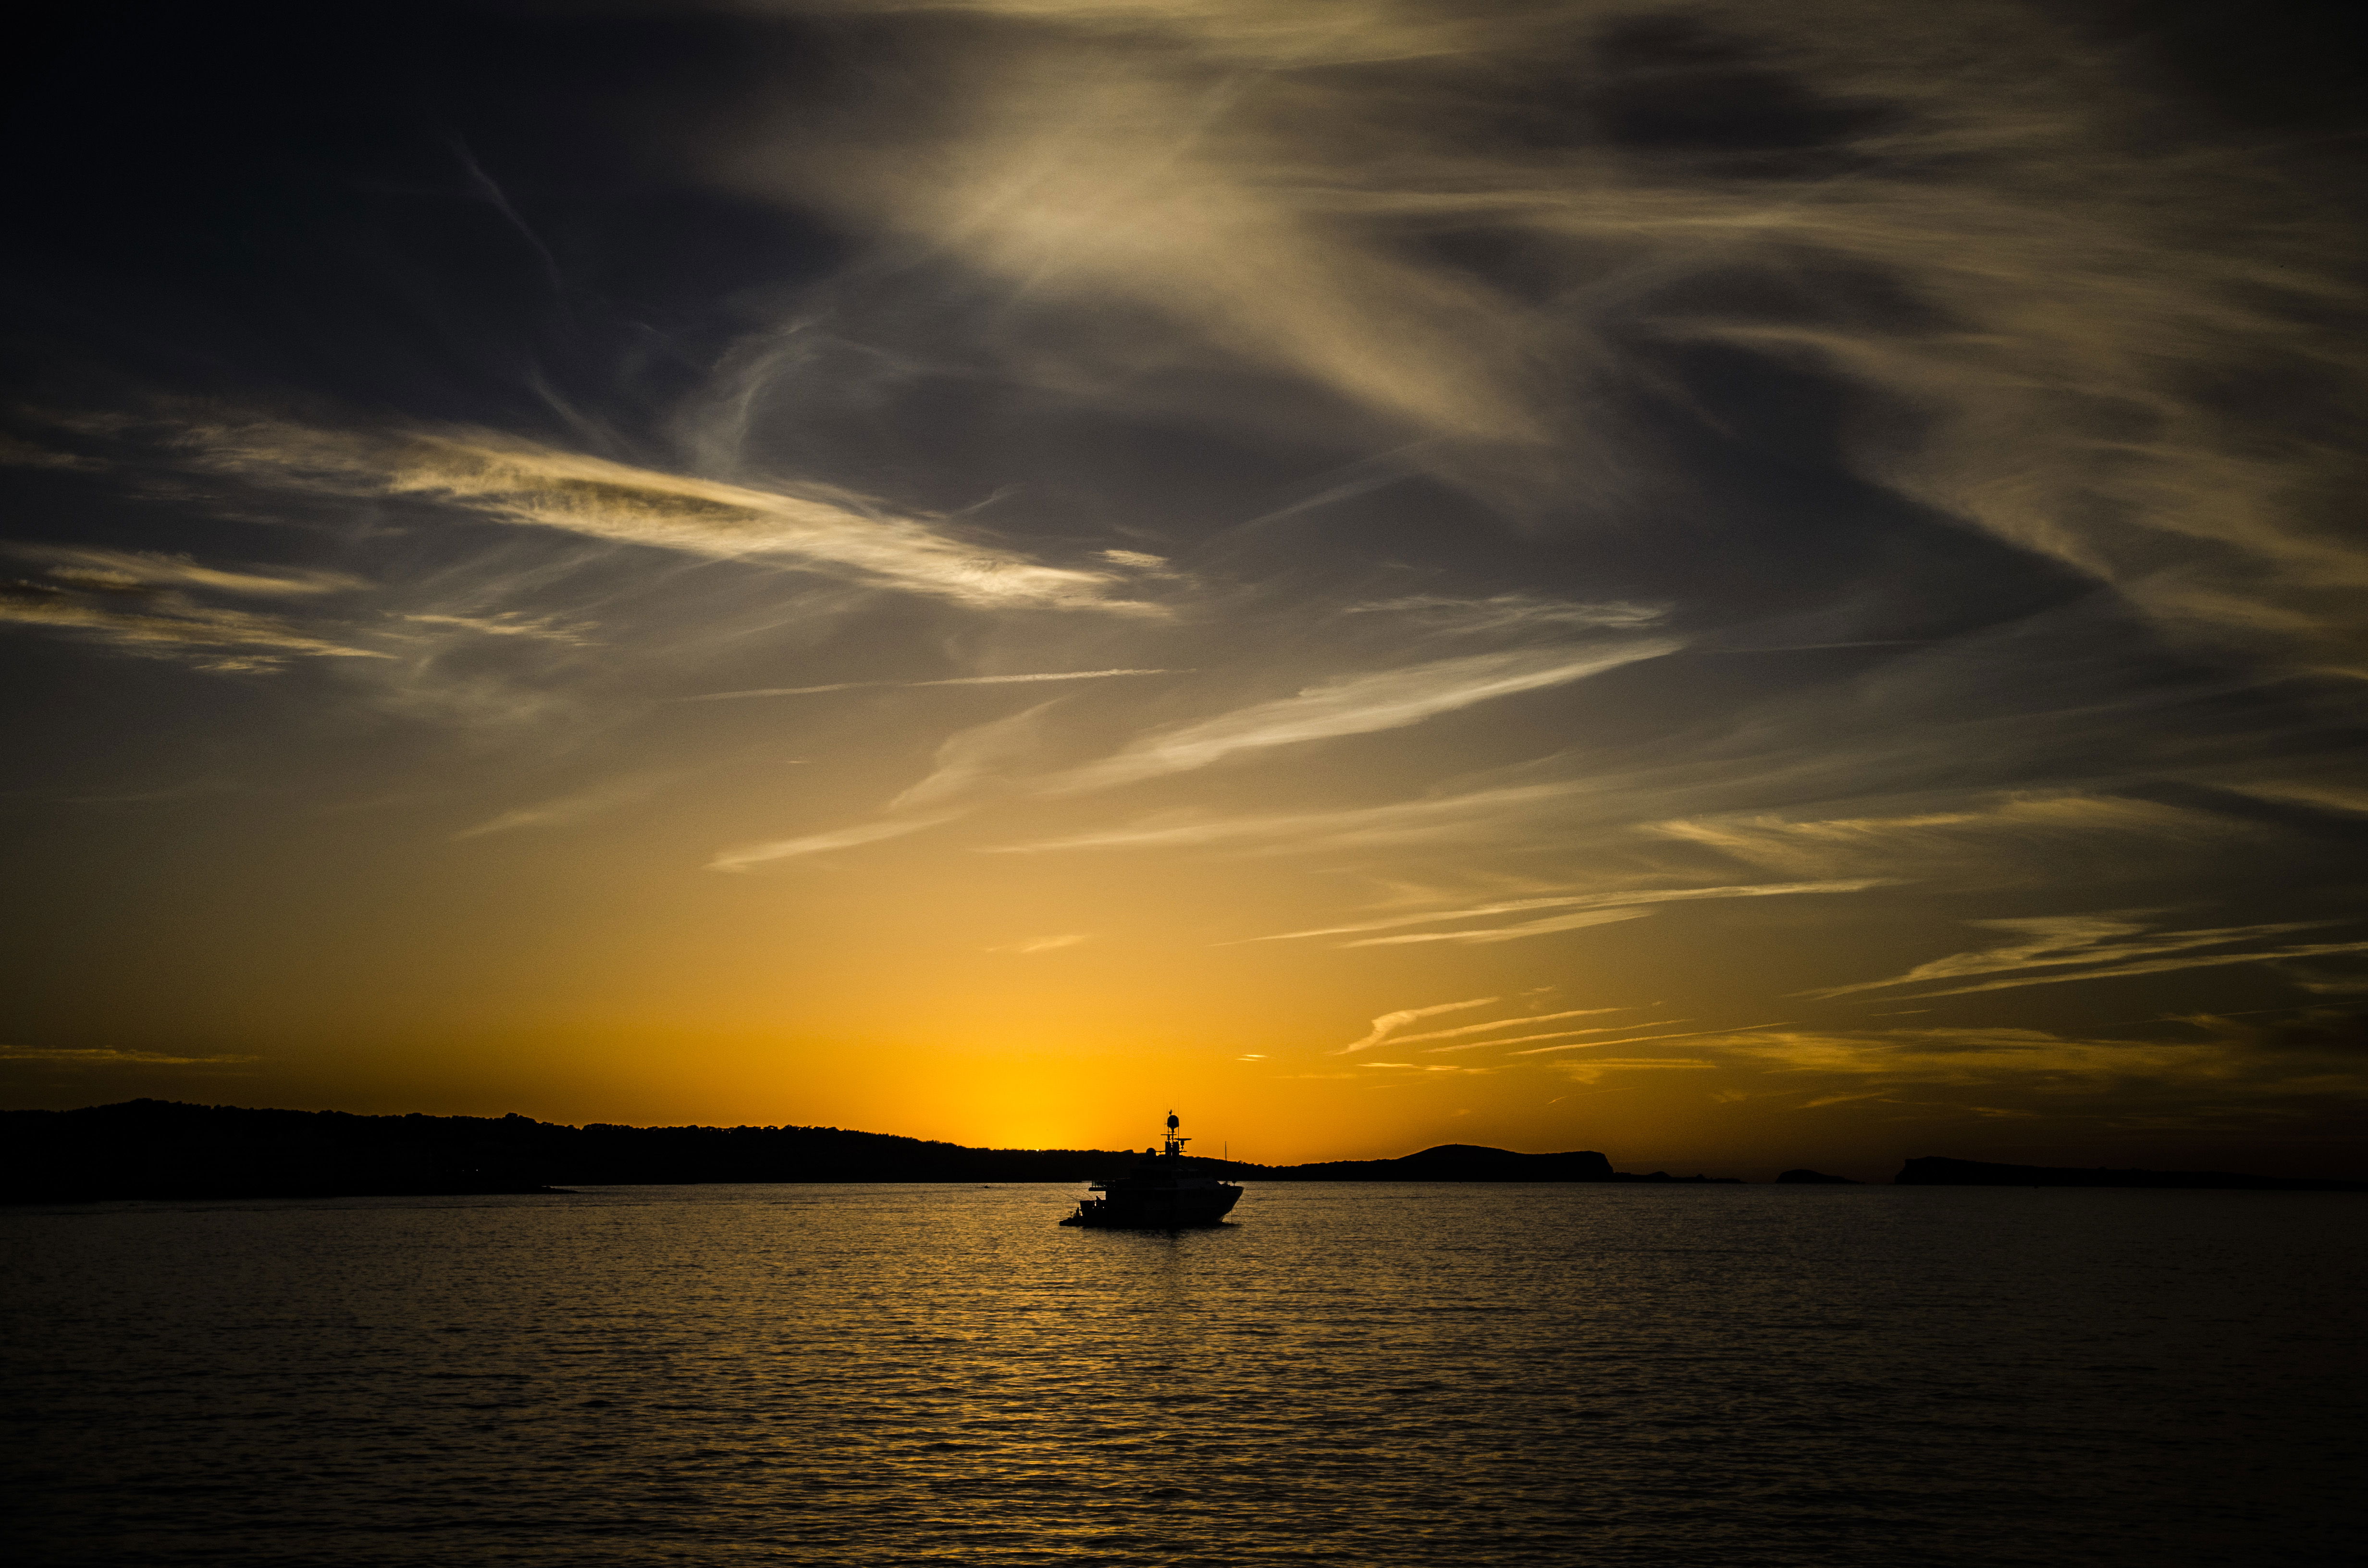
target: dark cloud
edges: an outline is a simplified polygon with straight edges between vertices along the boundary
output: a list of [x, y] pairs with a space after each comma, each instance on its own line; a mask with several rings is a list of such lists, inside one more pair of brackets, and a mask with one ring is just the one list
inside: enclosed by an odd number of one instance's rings
[[2192, 1020], [2198, 1027], [2238, 1045], [2261, 1051], [2347, 1059], [2368, 1053], [2368, 1010], [2357, 1007], [2320, 1007], [2273, 1021], [2203, 1017]]

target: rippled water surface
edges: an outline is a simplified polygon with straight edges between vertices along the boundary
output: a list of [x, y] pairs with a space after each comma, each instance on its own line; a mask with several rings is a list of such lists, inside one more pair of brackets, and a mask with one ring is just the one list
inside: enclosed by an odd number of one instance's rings
[[98, 1206], [3, 1212], [11, 1557], [25, 1564], [1257, 1563], [1447, 1564], [2294, 1564], [2349, 1561], [2359, 1540], [2363, 1199], [2351, 1195], [1315, 1184], [1252, 1186], [1231, 1226], [1167, 1235], [1058, 1229], [1074, 1192], [1062, 1187], [730, 1187], [599, 1189], [557, 1197]]

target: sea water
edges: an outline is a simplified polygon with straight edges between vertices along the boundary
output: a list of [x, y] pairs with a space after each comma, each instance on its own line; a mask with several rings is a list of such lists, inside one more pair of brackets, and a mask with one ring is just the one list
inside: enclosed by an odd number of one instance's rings
[[593, 1189], [564, 1196], [97, 1205], [1, 1210], [9, 1560], [36, 1564], [1188, 1564], [2157, 1565], [2335, 1563], [2360, 1547], [2364, 1198], [2347, 1195], [1858, 1187], [1251, 1184], [1231, 1225], [1166, 1234], [1059, 1228], [1076, 1189], [1053, 1186], [731, 1186]]

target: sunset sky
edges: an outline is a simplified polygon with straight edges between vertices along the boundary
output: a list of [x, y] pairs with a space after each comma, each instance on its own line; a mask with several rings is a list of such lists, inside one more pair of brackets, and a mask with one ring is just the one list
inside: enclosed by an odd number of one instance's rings
[[615, 1121], [826, 1124], [1001, 1146], [1140, 1146], [1172, 1107], [1204, 1151], [1269, 1163], [1394, 1154], [1444, 1142], [1606, 1152], [1621, 1168], [1888, 1175], [1903, 1154], [2368, 1176], [2368, 540], [2362, 533], [2361, 139], [2328, 38], [2230, 6], [1376, 0], [655, 0], [649, 4], [92, 9], [63, 24], [17, 102], [1, 615], [10, 928], [0, 1104], [67, 1107], [131, 1098]]

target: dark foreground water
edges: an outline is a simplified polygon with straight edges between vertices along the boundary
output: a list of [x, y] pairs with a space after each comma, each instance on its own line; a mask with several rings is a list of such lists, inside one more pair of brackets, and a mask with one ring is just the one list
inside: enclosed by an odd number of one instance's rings
[[2361, 1550], [2362, 1199], [2343, 1194], [1328, 1185], [1254, 1185], [1227, 1228], [1165, 1235], [1057, 1229], [1074, 1191], [1048, 1186], [608, 1188], [570, 1197], [117, 1205], [3, 1212], [8, 1556], [17, 1564], [1326, 1563], [1788, 1565], [2337, 1563]]

